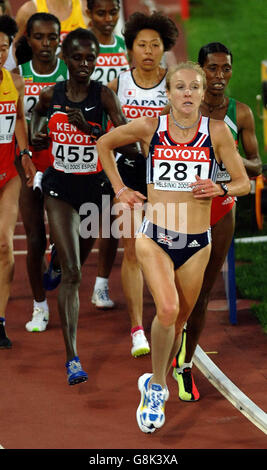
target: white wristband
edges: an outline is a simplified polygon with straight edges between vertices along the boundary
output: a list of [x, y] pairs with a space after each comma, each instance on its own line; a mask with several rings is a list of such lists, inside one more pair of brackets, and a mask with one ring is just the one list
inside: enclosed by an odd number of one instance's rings
[[128, 189], [128, 188], [127, 186], [123, 186], [115, 195], [115, 198], [118, 199], [119, 199], [119, 198], [124, 191]]

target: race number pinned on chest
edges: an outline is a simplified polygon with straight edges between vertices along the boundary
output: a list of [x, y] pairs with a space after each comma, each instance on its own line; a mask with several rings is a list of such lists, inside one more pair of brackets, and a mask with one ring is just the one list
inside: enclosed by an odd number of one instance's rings
[[55, 113], [49, 122], [49, 134], [52, 141], [52, 146], [51, 150], [55, 169], [63, 171], [66, 173], [94, 173], [99, 171], [99, 162], [95, 142], [92, 141], [90, 136], [84, 133], [68, 122], [67, 116], [62, 113]]
[[157, 145], [155, 148], [153, 159], [154, 181], [154, 188], [159, 190], [180, 191], [191, 191], [190, 184], [196, 181], [195, 176], [196, 174], [202, 179], [206, 179], [209, 177], [210, 161], [210, 147], [164, 146]]
[[17, 109], [16, 102], [3, 102], [1, 103], [0, 104], [0, 143], [8, 143], [12, 141], [16, 123], [16, 117]]

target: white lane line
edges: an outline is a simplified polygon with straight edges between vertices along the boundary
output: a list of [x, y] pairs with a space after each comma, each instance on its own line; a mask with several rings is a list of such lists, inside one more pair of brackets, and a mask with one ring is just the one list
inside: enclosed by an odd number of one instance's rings
[[198, 344], [193, 358], [193, 362], [203, 374], [212, 384], [216, 388], [233, 404], [240, 412], [264, 433], [267, 434], [267, 414], [245, 395], [214, 363], [204, 352]]
[[236, 238], [235, 241], [237, 243], [251, 243], [266, 242], [267, 240], [267, 236], [260, 236], [258, 237], [252, 237]]
[[[13, 253], [15, 255], [25, 255], [27, 254], [27, 250], [14, 250]], [[97, 247], [96, 249], [93, 249], [92, 248], [91, 253], [98, 253], [99, 251], [99, 250]], [[118, 247], [117, 252], [123, 252], [124, 250], [124, 248], [119, 248]], [[46, 253], [49, 254], [50, 252], [50, 250], [47, 250]], [[90, 257], [90, 252], [89, 255]]]

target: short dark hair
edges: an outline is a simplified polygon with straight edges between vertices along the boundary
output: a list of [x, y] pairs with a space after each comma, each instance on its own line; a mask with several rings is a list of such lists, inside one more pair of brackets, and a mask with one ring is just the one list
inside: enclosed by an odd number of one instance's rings
[[171, 19], [159, 12], [154, 12], [150, 15], [139, 12], [134, 12], [129, 18], [125, 25], [123, 34], [124, 36], [127, 49], [132, 50], [134, 41], [137, 35], [141, 30], [146, 29], [150, 29], [154, 30], [158, 32], [163, 42], [164, 47], [164, 51], [170, 50], [175, 44], [177, 38], [179, 34], [178, 30], [175, 24]]
[[[58, 33], [60, 36], [61, 26], [59, 19], [55, 16], [49, 13], [41, 12], [32, 15], [28, 20], [26, 26], [26, 32], [28, 37], [30, 36], [33, 29], [34, 23], [38, 21], [46, 22], [50, 22], [58, 25]], [[16, 48], [15, 53], [17, 60], [18, 65], [22, 64], [31, 60], [32, 58], [32, 50], [28, 43], [27, 39], [25, 35], [22, 35], [16, 43]]]
[[72, 41], [76, 39], [81, 40], [88, 40], [96, 44], [97, 50], [97, 56], [99, 53], [100, 48], [99, 43], [96, 37], [93, 33], [92, 31], [82, 28], [78, 28], [67, 34], [62, 43], [62, 49], [63, 55], [67, 56], [69, 52], [69, 48]]
[[[92, 11], [94, 7], [96, 2], [98, 1], [96, 0], [87, 0], [87, 6], [88, 10]], [[120, 6], [120, 0], [116, 0], [116, 1], [118, 5], [119, 8]]]
[[198, 63], [199, 63], [201, 67], [203, 67], [208, 54], [217, 53], [224, 53], [231, 56], [231, 64], [233, 63], [233, 59], [232, 52], [223, 44], [219, 42], [213, 42], [205, 45], [201, 47], [199, 51], [198, 58]]
[[28, 36], [30, 36], [34, 23], [38, 21], [54, 23], [58, 25], [59, 35], [61, 31], [61, 25], [59, 19], [54, 15], [49, 13], [43, 12], [39, 12], [34, 14], [28, 19], [26, 26], [26, 32]]
[[18, 27], [16, 21], [8, 15], [3, 15], [1, 16], [0, 17], [0, 32], [1, 32], [7, 35], [9, 40], [9, 44], [10, 46], [12, 42], [14, 38], [14, 37], [18, 31]]

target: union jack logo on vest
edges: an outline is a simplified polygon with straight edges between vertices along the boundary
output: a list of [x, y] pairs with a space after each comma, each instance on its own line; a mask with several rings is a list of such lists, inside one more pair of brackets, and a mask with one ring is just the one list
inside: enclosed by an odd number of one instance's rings
[[169, 235], [163, 233], [159, 233], [158, 240], [157, 238], [158, 243], [167, 244], [165, 245], [172, 246], [172, 243], [173, 237], [172, 237]]

